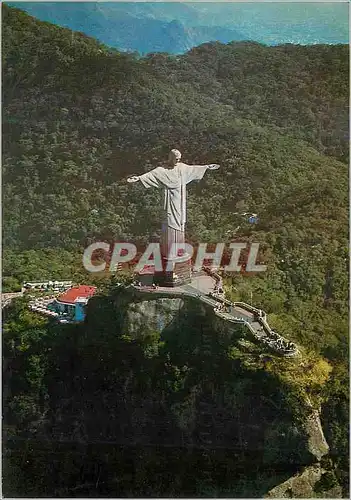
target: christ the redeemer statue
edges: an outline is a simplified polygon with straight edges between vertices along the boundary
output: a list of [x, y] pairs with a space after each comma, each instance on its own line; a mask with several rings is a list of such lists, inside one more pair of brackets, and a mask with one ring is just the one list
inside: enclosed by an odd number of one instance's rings
[[181, 154], [178, 150], [174, 149], [169, 153], [169, 168], [159, 167], [139, 176], [132, 176], [126, 180], [131, 183], [140, 181], [145, 188], [164, 188], [164, 200], [165, 218], [162, 230], [161, 247], [161, 254], [170, 258], [175, 257], [170, 255], [170, 250], [175, 248], [174, 244], [180, 244], [184, 243], [184, 234], [186, 219], [186, 185], [195, 180], [201, 180], [207, 169], [214, 170], [219, 168], [218, 164], [202, 165], [188, 165], [181, 162]]

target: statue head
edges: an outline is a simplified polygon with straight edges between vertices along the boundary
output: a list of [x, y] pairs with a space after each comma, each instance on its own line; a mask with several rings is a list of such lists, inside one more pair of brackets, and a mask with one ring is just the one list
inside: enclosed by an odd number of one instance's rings
[[170, 164], [174, 165], [179, 162], [181, 158], [181, 154], [179, 150], [176, 149], [172, 149], [169, 154], [169, 155], [168, 159]]

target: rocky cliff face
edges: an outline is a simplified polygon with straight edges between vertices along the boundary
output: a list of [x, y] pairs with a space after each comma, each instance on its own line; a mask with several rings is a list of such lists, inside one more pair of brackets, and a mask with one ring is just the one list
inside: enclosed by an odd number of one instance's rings
[[328, 472], [317, 463], [317, 464], [304, 468], [302, 471], [270, 490], [265, 497], [268, 498], [315, 498], [319, 493], [322, 498], [342, 498], [342, 491], [340, 485], [328, 485], [327, 480]]
[[[328, 453], [328, 445], [323, 434], [318, 411], [312, 408], [307, 399], [292, 394], [271, 374], [260, 368], [256, 361], [262, 359], [262, 351], [253, 341], [246, 329], [228, 324], [213, 314], [211, 307], [201, 303], [195, 298], [131, 291], [118, 295], [115, 301], [122, 332], [133, 339], [142, 338], [147, 331], [160, 335], [172, 363], [180, 367], [182, 389], [171, 404], [171, 413], [176, 423], [171, 434], [164, 434], [163, 441], [173, 445], [226, 451], [234, 459], [236, 471], [240, 470], [241, 477], [247, 476], [247, 485], [235, 493], [251, 496], [279, 497], [283, 491], [289, 496], [291, 487], [296, 497], [303, 497], [323, 475], [319, 467], [320, 459]], [[319, 471], [314, 482], [306, 471]]]

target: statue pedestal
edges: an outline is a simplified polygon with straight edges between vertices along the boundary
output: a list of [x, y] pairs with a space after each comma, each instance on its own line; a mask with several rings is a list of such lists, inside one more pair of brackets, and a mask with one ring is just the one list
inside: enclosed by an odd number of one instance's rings
[[188, 260], [184, 261], [184, 257], [180, 258], [175, 257], [171, 259], [165, 258], [162, 260], [163, 264], [163, 272], [156, 272], [154, 278], [154, 283], [158, 286], [173, 287], [180, 286], [191, 282], [191, 260], [190, 255]]

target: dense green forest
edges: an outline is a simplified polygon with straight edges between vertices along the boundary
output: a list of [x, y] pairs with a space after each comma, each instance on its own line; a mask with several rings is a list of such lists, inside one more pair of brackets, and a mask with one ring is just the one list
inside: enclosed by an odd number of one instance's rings
[[[162, 164], [171, 148], [178, 147], [188, 163], [219, 163], [222, 169], [189, 189], [187, 235], [190, 241], [228, 241], [238, 222], [233, 212], [251, 210], [260, 214], [259, 225], [243, 228], [237, 239], [262, 243], [269, 270], [261, 276], [236, 276], [227, 279], [227, 294], [246, 301], [252, 292], [254, 304], [266, 310], [273, 325], [290, 339], [324, 357], [334, 367], [331, 376], [321, 390], [323, 425], [331, 450], [330, 456], [346, 496], [348, 479], [348, 56], [348, 46], [265, 46], [252, 42], [209, 43], [193, 49], [183, 56], [122, 54], [83, 35], [39, 21], [3, 4], [3, 247], [3, 291], [14, 291], [23, 280], [69, 278], [90, 281], [81, 265], [83, 247], [94, 241], [133, 241], [141, 245], [160, 236], [161, 192], [128, 186], [124, 178]], [[85, 339], [84, 326], [62, 330], [31, 315], [21, 301], [5, 314], [4, 343], [6, 374], [7, 420], [18, 443], [8, 450], [15, 472], [9, 475], [7, 490], [16, 495], [19, 474], [24, 475], [28, 491], [39, 496], [40, 484], [28, 486], [40, 469], [39, 451], [28, 437], [34, 438], [46, 417], [46, 400], [55, 379], [49, 351], [58, 352], [57, 384], [65, 384], [64, 376], [83, 377], [72, 354], [65, 359], [62, 349], [86, 355], [92, 345], [70, 346], [80, 335]], [[140, 461], [140, 488], [131, 489], [131, 472], [125, 470], [116, 487], [121, 495], [160, 495], [166, 490], [172, 495], [213, 494], [213, 484], [221, 484], [221, 476], [212, 479], [210, 491], [203, 486], [194, 492], [181, 487], [187, 482], [185, 471], [176, 484], [167, 489], [163, 474], [159, 491], [151, 481], [146, 489], [142, 485], [157, 461], [165, 460], [163, 453], [149, 452]], [[96, 366], [97, 392], [114, 383], [118, 374]], [[89, 450], [90, 465], [106, 451]], [[111, 462], [120, 463], [124, 453], [122, 445]], [[209, 458], [189, 456], [189, 465]], [[30, 455], [29, 466], [22, 457], [24, 445]], [[59, 457], [61, 444], [47, 452]], [[46, 483], [42, 490], [52, 496], [54, 489]], [[144, 351], [131, 354], [136, 364]], [[161, 357], [159, 361], [163, 368], [170, 362]], [[128, 455], [132, 467], [136, 467], [134, 458]], [[128, 349], [117, 343], [115, 349]], [[145, 360], [144, 374], [150, 368]]]

